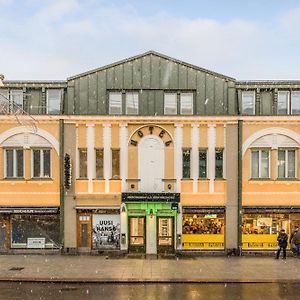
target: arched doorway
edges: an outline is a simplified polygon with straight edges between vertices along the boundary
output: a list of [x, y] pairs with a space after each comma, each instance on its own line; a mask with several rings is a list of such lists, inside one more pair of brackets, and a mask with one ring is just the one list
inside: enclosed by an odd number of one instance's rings
[[165, 148], [163, 141], [159, 137], [152, 135], [148, 135], [143, 138], [139, 144], [138, 149], [138, 168], [140, 183], [140, 191], [145, 192], [153, 192], [157, 193], [163, 191], [163, 183], [162, 179], [164, 178], [164, 158]]

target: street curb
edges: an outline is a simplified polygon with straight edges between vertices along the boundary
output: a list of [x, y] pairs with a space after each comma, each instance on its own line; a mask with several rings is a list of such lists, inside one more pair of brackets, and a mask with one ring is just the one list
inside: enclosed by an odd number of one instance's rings
[[30, 278], [14, 277], [12, 278], [4, 277], [0, 278], [0, 282], [20, 282], [43, 283], [71, 283], [78, 284], [82, 283], [101, 284], [167, 284], [165, 283], [174, 284], [232, 284], [252, 284], [281, 283], [291, 284], [300, 283], [300, 279], [297, 280], [293, 279], [212, 279], [206, 278], [202, 279], [108, 279], [74, 278]]

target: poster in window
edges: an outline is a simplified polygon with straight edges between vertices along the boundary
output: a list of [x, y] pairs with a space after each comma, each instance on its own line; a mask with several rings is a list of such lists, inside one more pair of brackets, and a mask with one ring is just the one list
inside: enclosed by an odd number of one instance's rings
[[257, 226], [260, 227], [265, 227], [263, 226], [271, 227], [272, 225], [272, 218], [266, 217], [258, 217], [257, 220]]
[[114, 215], [95, 214], [93, 217], [93, 249], [119, 249], [120, 245], [120, 215]]

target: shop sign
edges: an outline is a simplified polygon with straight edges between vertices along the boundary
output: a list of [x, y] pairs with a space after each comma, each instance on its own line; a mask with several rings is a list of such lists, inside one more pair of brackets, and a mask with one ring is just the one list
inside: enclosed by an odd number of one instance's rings
[[217, 218], [217, 214], [207, 214], [203, 217], [206, 219], [213, 219]]
[[93, 241], [93, 249], [119, 249], [120, 243], [120, 215], [111, 215], [93, 214], [93, 231], [92, 235]]
[[34, 248], [38, 249], [45, 248], [45, 238], [27, 238], [27, 248]]
[[122, 201], [125, 202], [176, 202], [180, 202], [180, 194], [178, 193], [122, 193]]
[[14, 208], [8, 207], [10, 208], [2, 208], [0, 209], [0, 213], [7, 214], [54, 214], [58, 213], [58, 207], [48, 208], [22, 208], [18, 207]]
[[264, 217], [258, 217], [257, 220], [257, 226], [260, 227], [265, 227], [263, 226], [271, 227], [272, 225], [272, 218]]

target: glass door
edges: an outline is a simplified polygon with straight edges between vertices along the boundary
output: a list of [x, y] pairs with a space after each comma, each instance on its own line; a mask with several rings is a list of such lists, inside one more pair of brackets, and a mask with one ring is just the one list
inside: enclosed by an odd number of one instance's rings
[[144, 253], [145, 251], [145, 217], [130, 217], [129, 220], [129, 251], [132, 252], [140, 252]]
[[84, 248], [91, 249], [91, 216], [89, 215], [79, 215], [78, 218], [78, 234], [77, 239], [78, 247], [80, 248]]
[[170, 253], [174, 252], [174, 221], [173, 217], [158, 217], [158, 225], [157, 223], [158, 228], [157, 233], [158, 231], [158, 252], [162, 253], [166, 252]]

